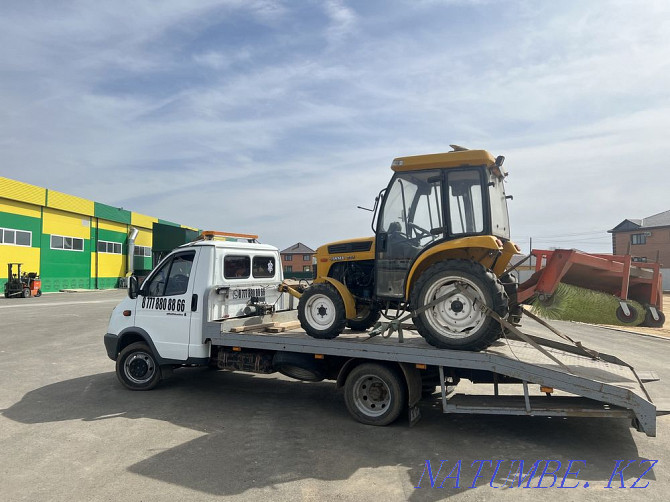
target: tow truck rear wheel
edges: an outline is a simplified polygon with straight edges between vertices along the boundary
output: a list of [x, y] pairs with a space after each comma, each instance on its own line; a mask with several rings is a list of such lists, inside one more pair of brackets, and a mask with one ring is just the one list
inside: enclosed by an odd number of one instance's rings
[[158, 384], [161, 378], [161, 371], [153, 353], [149, 346], [143, 342], [136, 342], [125, 347], [120, 353], [116, 362], [116, 373], [119, 380], [124, 386], [131, 390], [151, 390]]
[[355, 419], [363, 424], [381, 426], [388, 425], [397, 419], [406, 404], [406, 387], [401, 372], [391, 367], [376, 363], [364, 363], [355, 367], [347, 377], [344, 392], [346, 406], [349, 412]]
[[[493, 273], [479, 263], [466, 260], [450, 260], [434, 264], [424, 272], [413, 287], [410, 302], [414, 311], [450, 293], [455, 293], [438, 304], [423, 311], [414, 320], [417, 330], [430, 344], [439, 348], [475, 351], [483, 350], [494, 342], [501, 334], [501, 326], [496, 320], [486, 314], [480, 307], [484, 304], [503, 318], [508, 315], [508, 298], [503, 286]], [[458, 292], [457, 285], [465, 290], [466, 294]]]
[[342, 333], [346, 325], [345, 306], [340, 294], [334, 287], [326, 283], [312, 284], [304, 293], [299, 300], [298, 309], [298, 318], [303, 329], [312, 337], [322, 339], [332, 339]]

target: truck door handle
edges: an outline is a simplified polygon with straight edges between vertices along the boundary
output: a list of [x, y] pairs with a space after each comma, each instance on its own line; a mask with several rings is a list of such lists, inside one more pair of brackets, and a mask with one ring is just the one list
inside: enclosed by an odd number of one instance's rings
[[197, 312], [198, 297], [197, 293], [192, 295], [191, 307], [191, 311], [195, 312], [196, 310]]

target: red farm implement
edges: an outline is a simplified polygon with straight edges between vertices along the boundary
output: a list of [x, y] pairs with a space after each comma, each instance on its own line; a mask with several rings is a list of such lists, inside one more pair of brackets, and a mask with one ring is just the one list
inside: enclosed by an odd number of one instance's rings
[[[528, 303], [534, 299], [544, 302], [550, 302], [560, 283], [603, 293], [617, 297], [619, 305], [616, 309], [616, 317], [624, 323], [634, 322], [638, 315], [644, 315], [643, 326], [660, 327], [664, 322], [662, 294], [662, 281], [659, 263], [645, 263], [633, 262], [631, 256], [595, 254], [586, 253], [572, 249], [558, 249], [554, 250], [531, 250], [535, 262], [535, 273], [527, 280], [519, 285], [518, 303]], [[633, 301], [642, 306], [644, 313], [638, 313]]]

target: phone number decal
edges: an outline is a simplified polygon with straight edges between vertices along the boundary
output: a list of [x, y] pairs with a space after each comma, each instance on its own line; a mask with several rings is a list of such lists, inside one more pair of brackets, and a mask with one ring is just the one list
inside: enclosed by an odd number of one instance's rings
[[142, 308], [159, 310], [162, 311], [185, 312], [185, 299], [178, 299], [159, 297], [142, 297]]

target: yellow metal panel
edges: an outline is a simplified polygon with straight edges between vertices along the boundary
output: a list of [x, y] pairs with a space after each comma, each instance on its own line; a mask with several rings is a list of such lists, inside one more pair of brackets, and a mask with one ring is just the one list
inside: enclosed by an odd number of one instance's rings
[[0, 197], [24, 202], [41, 206], [45, 205], [46, 195], [46, 189], [6, 178], [0, 176]]
[[423, 155], [396, 158], [392, 163], [392, 170], [397, 171], [408, 171], [432, 168], [450, 168], [464, 166], [477, 166], [484, 165], [491, 166], [495, 165], [495, 158], [488, 152], [484, 150], [467, 150], [465, 151], [459, 151], [443, 153]]
[[11, 262], [14, 263], [22, 263], [22, 272], [34, 272], [39, 274], [40, 256], [40, 248], [4, 245], [0, 245], [0, 279], [7, 279], [7, 264]]
[[125, 276], [126, 270], [126, 259], [125, 255], [104, 253], [97, 253], [98, 263], [98, 277], [121, 277]]
[[86, 240], [90, 240], [90, 217], [81, 215], [69, 213], [45, 207], [43, 217], [43, 234], [51, 234], [82, 238]]
[[141, 246], [152, 247], [152, 232], [148, 230], [144, 229], [138, 229], [139, 232], [136, 238], [135, 244]]
[[95, 214], [94, 207], [94, 202], [89, 200], [52, 190], [49, 190], [48, 195], [47, 206], [53, 208], [59, 209], [83, 215], [93, 216]]
[[35, 218], [41, 218], [41, 206], [34, 205], [3, 198], [0, 198], [0, 212], [4, 212], [17, 215], [27, 216]]
[[503, 251], [503, 242], [492, 236], [473, 236], [460, 238], [442, 243], [428, 249], [418, 256], [409, 272], [406, 287], [405, 299], [409, 299], [411, 288], [414, 282], [420, 275], [423, 271], [436, 262], [446, 259], [464, 259], [478, 262], [487, 268], [490, 267], [498, 253]]
[[113, 232], [127, 233], [128, 229], [126, 224], [123, 223], [113, 222], [107, 220], [99, 219], [98, 222], [98, 228], [104, 230], [115, 231]]
[[138, 227], [142, 227], [146, 229], [153, 229], [153, 223], [158, 222], [158, 218], [156, 218], [144, 215], [138, 213], [132, 212], [131, 215], [131, 225]]

